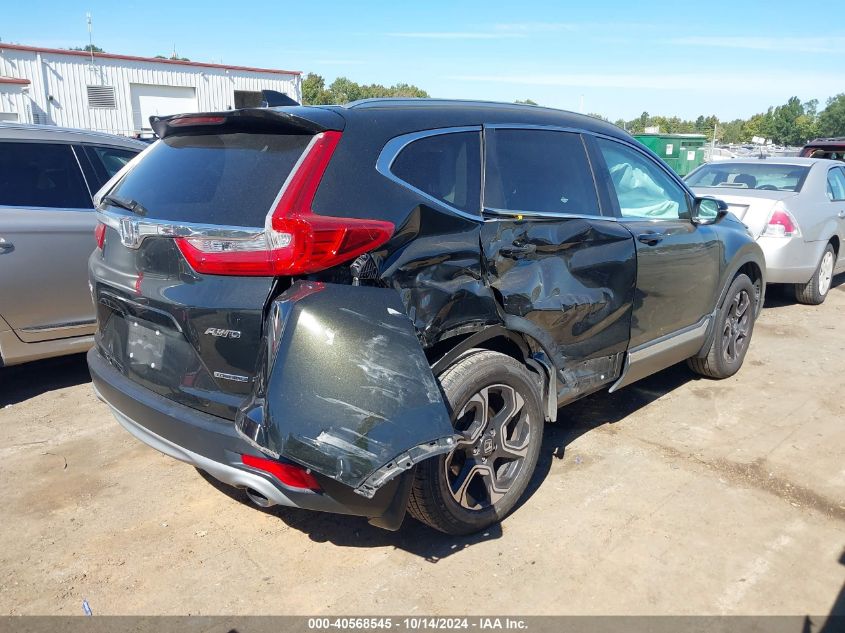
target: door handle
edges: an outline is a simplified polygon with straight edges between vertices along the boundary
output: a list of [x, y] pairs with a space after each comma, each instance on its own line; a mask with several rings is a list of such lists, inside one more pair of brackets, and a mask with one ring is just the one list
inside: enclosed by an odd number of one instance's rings
[[664, 240], [665, 234], [657, 232], [648, 232], [637, 235], [637, 239], [642, 243], [650, 245], [655, 245]]
[[840, 210], [838, 213], [838, 217], [841, 218], [845, 218], [845, 210]]
[[10, 252], [14, 250], [14, 245], [11, 243], [6, 241], [4, 238], [0, 237], [0, 254]]

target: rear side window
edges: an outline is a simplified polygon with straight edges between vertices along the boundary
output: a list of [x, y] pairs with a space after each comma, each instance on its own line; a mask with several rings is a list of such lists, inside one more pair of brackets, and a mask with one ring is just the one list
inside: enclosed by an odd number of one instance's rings
[[486, 164], [484, 202], [486, 208], [516, 211], [586, 215], [600, 215], [594, 183], [583, 142], [578, 134], [573, 133], [541, 130], [491, 129], [486, 132]]
[[480, 193], [481, 179], [480, 156], [480, 132], [451, 132], [422, 138], [411, 143], [401, 151], [391, 166], [392, 173], [400, 179], [429, 196], [465, 212], [480, 215]]
[[147, 218], [233, 226], [263, 227], [268, 213], [283, 184], [310, 141], [312, 135], [289, 135], [232, 133], [224, 134], [173, 136], [158, 141], [148, 153], [117, 185], [110, 193], [121, 198], [138, 202], [147, 209]]
[[138, 153], [138, 151], [132, 150], [101, 146], [93, 146], [91, 149], [97, 161], [95, 168], [102, 166], [106, 180], [110, 179]]
[[0, 144], [0, 205], [12, 206], [80, 209], [92, 208], [92, 201], [78, 164], [70, 146], [62, 144], [4, 142]]

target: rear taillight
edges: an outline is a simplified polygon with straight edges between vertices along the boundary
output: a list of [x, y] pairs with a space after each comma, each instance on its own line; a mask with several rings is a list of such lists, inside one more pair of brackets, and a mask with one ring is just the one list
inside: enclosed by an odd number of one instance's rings
[[106, 225], [102, 223], [98, 223], [95, 229], [94, 233], [98, 250], [99, 249], [102, 250], [104, 243], [106, 231]]
[[772, 211], [762, 234], [763, 236], [772, 237], [800, 237], [801, 234], [800, 229], [795, 218], [781, 203], [777, 203]]
[[319, 490], [320, 486], [316, 479], [311, 475], [309, 471], [297, 466], [250, 455], [241, 455], [243, 464], [269, 474], [273, 476], [283, 484], [289, 487], [312, 490]]
[[177, 238], [177, 244], [189, 264], [198, 272], [207, 274], [272, 276], [308, 274], [335, 266], [382, 245], [391, 238], [395, 226], [388, 221], [324, 216], [315, 214], [312, 209], [313, 200], [326, 169], [341, 136], [341, 132], [327, 131], [315, 136], [297, 167], [290, 177], [275, 208], [270, 215], [264, 232], [248, 239], [228, 239], [199, 237]]

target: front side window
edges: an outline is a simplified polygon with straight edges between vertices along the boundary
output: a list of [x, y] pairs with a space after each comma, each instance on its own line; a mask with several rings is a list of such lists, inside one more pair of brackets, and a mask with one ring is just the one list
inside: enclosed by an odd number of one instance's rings
[[593, 177], [581, 137], [575, 133], [544, 130], [490, 129], [485, 134], [486, 148], [484, 202], [486, 208], [529, 213], [533, 212], [575, 215], [600, 215]]
[[622, 217], [650, 219], [677, 219], [690, 217], [689, 200], [685, 190], [677, 183], [655, 162], [643, 154], [621, 143], [597, 137], [597, 143], [609, 171], [613, 187], [617, 197]]
[[829, 171], [827, 181], [827, 192], [828, 196], [831, 201], [838, 201], [845, 200], [845, 173], [839, 168], [834, 168]]
[[93, 204], [71, 146], [64, 144], [14, 142], [1, 142], [0, 147], [0, 205], [10, 206], [76, 209], [91, 209]]
[[421, 138], [406, 146], [396, 158], [391, 167], [392, 173], [406, 183], [432, 197], [462, 211], [480, 216], [480, 194], [481, 178], [480, 155], [480, 132], [449, 132]]

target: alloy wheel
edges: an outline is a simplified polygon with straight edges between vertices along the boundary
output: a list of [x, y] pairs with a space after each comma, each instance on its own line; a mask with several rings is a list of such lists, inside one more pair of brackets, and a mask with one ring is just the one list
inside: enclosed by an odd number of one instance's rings
[[531, 429], [528, 417], [528, 410], [522, 397], [514, 388], [503, 384], [495, 384], [484, 388], [471, 397], [456, 416], [455, 429], [462, 437], [444, 461], [447, 483], [452, 496], [464, 509], [479, 510], [492, 506], [508, 492], [520, 473], [529, 447]]
[[751, 328], [753, 315], [752, 302], [748, 292], [744, 288], [733, 296], [724, 325], [722, 350], [725, 360], [732, 364], [740, 358], [749, 340], [749, 332]]
[[830, 287], [833, 274], [834, 262], [834, 256], [832, 251], [828, 250], [824, 255], [819, 268], [818, 285], [819, 294], [822, 296], [826, 295]]

